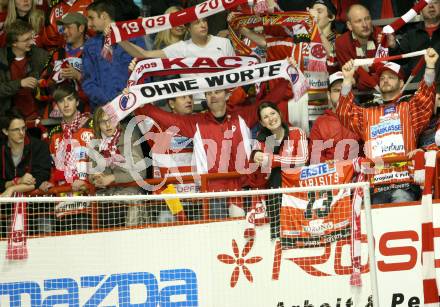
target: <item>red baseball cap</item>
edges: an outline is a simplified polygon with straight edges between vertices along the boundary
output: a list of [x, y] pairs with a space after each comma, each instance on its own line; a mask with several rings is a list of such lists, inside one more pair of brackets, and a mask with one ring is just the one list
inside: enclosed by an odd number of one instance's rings
[[385, 64], [380, 66], [377, 70], [377, 75], [380, 77], [383, 72], [387, 70], [392, 72], [397, 75], [400, 79], [404, 80], [405, 78], [405, 74], [401, 66], [400, 65], [393, 62], [388, 62]]

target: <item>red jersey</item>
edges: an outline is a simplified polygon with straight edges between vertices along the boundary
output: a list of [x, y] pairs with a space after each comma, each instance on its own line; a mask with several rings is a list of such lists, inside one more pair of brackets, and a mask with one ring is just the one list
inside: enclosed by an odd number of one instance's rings
[[[359, 135], [365, 143], [364, 151], [367, 157], [373, 159], [395, 156], [404, 156], [417, 148], [417, 138], [428, 123], [433, 112], [433, 108], [435, 97], [435, 87], [434, 83], [429, 86], [422, 80], [418, 91], [410, 98], [407, 96], [401, 97], [394, 102], [368, 108], [364, 108], [356, 105], [353, 100], [355, 98], [351, 92], [347, 95], [341, 94], [337, 109], [337, 113], [344, 125]], [[387, 165], [382, 169], [376, 169], [376, 174], [371, 177], [371, 183], [374, 184], [386, 185], [405, 182], [411, 182], [408, 167], [400, 164], [398, 165]]]
[[[351, 232], [350, 229], [352, 213], [351, 196], [350, 188], [344, 188], [342, 189], [304, 192], [299, 193], [283, 194], [280, 219], [281, 223], [281, 241], [284, 248], [301, 247], [311, 247], [320, 246], [349, 236]], [[309, 187], [326, 185], [351, 183], [355, 172], [355, 168], [360, 160], [356, 159], [353, 161], [347, 161], [331, 162], [306, 166], [282, 173], [282, 179], [283, 187]]]
[[[242, 107], [227, 107], [225, 115], [222, 121], [218, 121], [211, 112], [200, 113], [189, 115], [184, 115], [172, 114], [150, 104], [147, 104], [142, 107], [135, 110], [135, 115], [145, 115], [154, 119], [162, 128], [177, 127], [180, 135], [193, 139], [194, 143], [194, 156], [197, 172], [198, 174], [215, 173], [220, 173], [242, 171], [248, 167], [247, 162], [251, 152], [250, 135], [250, 127], [252, 127], [258, 122], [257, 111], [259, 104], [264, 100], [275, 103], [279, 103], [286, 93], [287, 81], [281, 81], [277, 90], [274, 90], [258, 102], [248, 106]], [[211, 180], [208, 185], [208, 191], [215, 191], [240, 189], [242, 184], [239, 178], [235, 179], [225, 179]]]
[[[87, 169], [88, 161], [86, 148], [91, 139], [93, 139], [94, 134], [92, 121], [90, 118], [84, 125], [74, 132], [73, 131], [71, 142], [72, 142], [74, 157], [79, 177], [74, 179], [87, 180], [88, 178]], [[65, 147], [61, 145], [64, 142], [62, 126], [58, 125], [51, 130], [49, 136], [50, 143], [49, 147], [53, 160], [54, 161], [64, 153], [60, 152], [59, 154], [59, 149]], [[66, 183], [63, 169], [52, 168], [51, 181], [54, 185], [58, 185]]]

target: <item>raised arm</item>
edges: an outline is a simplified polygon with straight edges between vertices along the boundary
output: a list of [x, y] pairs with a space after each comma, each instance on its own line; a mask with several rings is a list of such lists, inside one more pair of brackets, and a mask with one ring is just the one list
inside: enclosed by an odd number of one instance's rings
[[161, 50], [146, 50], [141, 47], [136, 45], [129, 41], [122, 41], [118, 43], [125, 51], [133, 57], [144, 58], [164, 58], [166, 57], [165, 53]]
[[435, 69], [439, 54], [432, 48], [428, 48], [425, 57], [426, 67], [424, 77], [420, 83], [418, 89], [409, 102], [411, 123], [415, 131], [416, 135], [419, 135], [429, 122], [432, 115], [435, 102], [435, 95], [436, 97], [434, 80], [435, 76]]
[[352, 85], [354, 82], [354, 78], [355, 68], [353, 64], [353, 60], [351, 58], [342, 68], [342, 72], [344, 76], [341, 93], [336, 111], [336, 112], [342, 123], [346, 127], [351, 130], [355, 132], [363, 138], [364, 134], [363, 123], [363, 111], [361, 107], [355, 105], [354, 100], [354, 96], [352, 92]]

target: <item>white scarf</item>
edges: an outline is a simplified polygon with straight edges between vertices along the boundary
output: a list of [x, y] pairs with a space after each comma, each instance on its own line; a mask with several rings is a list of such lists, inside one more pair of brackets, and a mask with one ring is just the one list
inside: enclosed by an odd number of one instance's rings
[[[160, 100], [209, 91], [214, 89], [219, 90], [251, 84], [281, 78], [289, 80], [292, 78], [298, 78], [298, 75], [292, 73], [293, 71], [287, 60], [281, 60], [272, 62], [259, 64], [251, 67], [242, 67], [197, 78], [184, 78], [159, 82], [137, 85], [130, 87], [130, 92], [126, 95], [120, 95], [104, 106], [104, 110], [115, 124], [135, 110], [145, 104]], [[293, 82], [293, 93], [302, 91], [294, 89], [297, 86], [305, 86], [300, 82]], [[294, 70], [295, 72], [300, 70]]]

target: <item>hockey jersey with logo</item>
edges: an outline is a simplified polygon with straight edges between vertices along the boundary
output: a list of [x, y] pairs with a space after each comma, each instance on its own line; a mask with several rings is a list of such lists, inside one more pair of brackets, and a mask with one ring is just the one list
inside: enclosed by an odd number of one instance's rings
[[[280, 220], [281, 226], [281, 241], [284, 248], [301, 247], [314, 247], [323, 245], [349, 236], [351, 232], [351, 220], [352, 214], [351, 193], [349, 187], [340, 189], [283, 194]], [[360, 166], [361, 159], [356, 159], [352, 161], [346, 161], [330, 162], [312, 165], [299, 168], [293, 170], [288, 173], [284, 172], [282, 178], [283, 187], [311, 187], [327, 185], [350, 183], [355, 175], [355, 171], [360, 170]]]
[[[365, 108], [358, 106], [354, 103], [354, 96], [351, 92], [347, 95], [341, 95], [336, 112], [340, 118], [344, 126], [357, 133], [362, 138], [365, 143], [364, 151], [367, 157], [373, 159], [392, 157], [404, 156], [417, 148], [417, 138], [428, 123], [433, 111], [433, 107], [435, 96], [435, 88], [434, 84], [429, 85], [421, 80], [419, 89], [412, 97], [404, 96], [393, 102], [369, 108]], [[411, 182], [409, 166], [401, 163], [399, 164], [386, 164], [380, 168], [376, 168], [375, 174], [370, 177], [370, 181], [376, 187], [379, 185], [402, 184]]]

